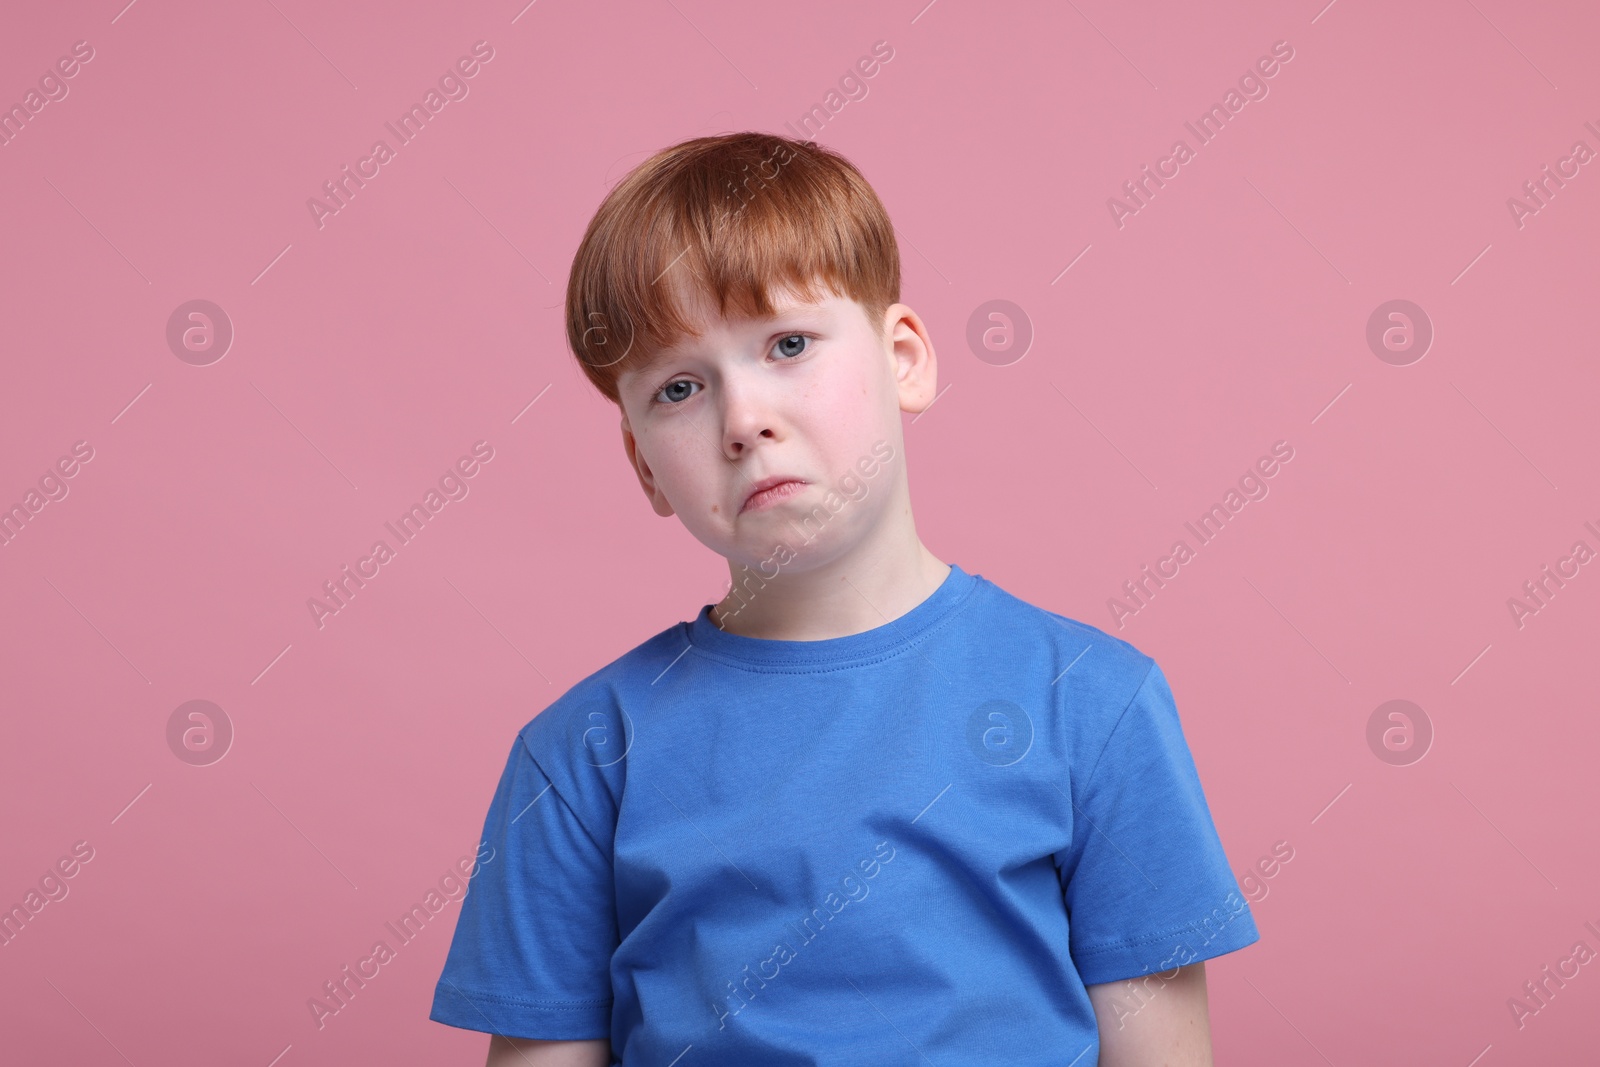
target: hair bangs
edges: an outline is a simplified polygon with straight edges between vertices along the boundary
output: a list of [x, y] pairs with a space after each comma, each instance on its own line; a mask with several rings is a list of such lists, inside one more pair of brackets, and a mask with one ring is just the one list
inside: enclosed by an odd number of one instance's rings
[[810, 303], [822, 299], [825, 289], [859, 301], [877, 323], [899, 296], [899, 258], [892, 227], [878, 197], [853, 165], [830, 149], [769, 134], [741, 133], [691, 140], [658, 153], [634, 169], [608, 195], [590, 223], [573, 262], [566, 297], [567, 339], [586, 376], [608, 399], [620, 404], [618, 380], [624, 373], [642, 371], [665, 349], [698, 332], [701, 322], [694, 308], [701, 302], [723, 317], [764, 317], [776, 313], [775, 294], [781, 288]]

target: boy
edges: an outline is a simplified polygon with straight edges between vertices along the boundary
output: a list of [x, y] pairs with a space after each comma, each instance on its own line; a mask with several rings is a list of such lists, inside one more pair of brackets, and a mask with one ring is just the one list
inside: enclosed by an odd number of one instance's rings
[[1255, 943], [1260, 935], [1223, 854], [1164, 674], [1148, 656], [1095, 628], [1031, 605], [928, 551], [913, 528], [900, 413], [924, 411], [937, 395], [934, 348], [921, 318], [899, 300], [898, 246], [882, 204], [853, 165], [816, 143], [745, 133], [688, 140], [642, 163], [608, 195], [587, 229], [568, 280], [568, 339], [590, 381], [620, 408], [623, 448], [651, 506], [730, 562], [730, 593], [577, 683], [520, 730], [489, 808], [483, 838], [496, 849], [465, 899], [429, 1017], [493, 1034], [489, 1064], [652, 1067], [950, 1064], [1200, 1067], [1211, 1063], [1203, 960]]

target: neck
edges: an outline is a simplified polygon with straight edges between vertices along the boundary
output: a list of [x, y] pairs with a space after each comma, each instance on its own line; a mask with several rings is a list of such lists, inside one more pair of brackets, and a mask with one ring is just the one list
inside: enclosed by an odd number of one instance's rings
[[811, 641], [851, 635], [884, 625], [912, 610], [938, 588], [951, 570], [920, 542], [912, 529], [906, 537], [891, 538], [820, 563], [808, 558], [804, 547], [774, 575], [770, 564], [763, 570], [730, 561], [731, 592], [711, 611], [710, 620], [728, 633], [765, 639]]

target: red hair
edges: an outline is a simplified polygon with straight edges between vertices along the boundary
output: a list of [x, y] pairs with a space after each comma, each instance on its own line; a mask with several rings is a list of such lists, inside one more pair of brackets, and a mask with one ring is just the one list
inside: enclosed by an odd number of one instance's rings
[[610, 191], [589, 223], [570, 268], [565, 304], [568, 342], [586, 376], [605, 397], [620, 405], [617, 380], [625, 370], [643, 368], [658, 351], [696, 332], [685, 299], [696, 288], [712, 297], [721, 315], [772, 316], [772, 289], [788, 286], [804, 301], [819, 300], [818, 283], [861, 304], [876, 327], [900, 294], [900, 262], [893, 227], [879, 199], [857, 168], [840, 154], [817, 144], [753, 131], [692, 139], [662, 150], [636, 167]]

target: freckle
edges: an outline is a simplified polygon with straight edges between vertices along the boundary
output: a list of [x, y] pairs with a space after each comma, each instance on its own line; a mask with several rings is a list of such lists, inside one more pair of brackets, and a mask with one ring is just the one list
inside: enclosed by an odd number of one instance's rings
[[713, 505], [712, 510], [713, 514], [719, 513], [720, 509], [720, 505]]

